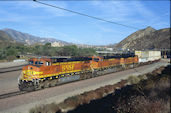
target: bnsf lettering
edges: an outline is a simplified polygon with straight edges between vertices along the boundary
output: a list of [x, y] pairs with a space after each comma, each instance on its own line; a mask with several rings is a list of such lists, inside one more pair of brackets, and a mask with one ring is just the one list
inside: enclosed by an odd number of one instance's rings
[[62, 65], [62, 71], [70, 71], [74, 69], [74, 64], [69, 64], [71, 65]]

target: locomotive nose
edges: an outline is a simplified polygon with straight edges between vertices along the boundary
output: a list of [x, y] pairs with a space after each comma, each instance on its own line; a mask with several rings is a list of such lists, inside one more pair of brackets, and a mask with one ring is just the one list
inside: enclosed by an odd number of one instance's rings
[[32, 78], [30, 78], [33, 74], [34, 67], [30, 65], [26, 66], [25, 65], [22, 69], [22, 71], [20, 75], [19, 79], [24, 80], [28, 80]]

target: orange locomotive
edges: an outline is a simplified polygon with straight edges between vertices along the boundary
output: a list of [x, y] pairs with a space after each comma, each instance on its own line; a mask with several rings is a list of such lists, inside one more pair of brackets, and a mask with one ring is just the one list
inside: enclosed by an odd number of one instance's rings
[[125, 54], [123, 55], [108, 56], [98, 57], [100, 56], [96, 57], [95, 56], [91, 57], [84, 57], [64, 58], [33, 58], [29, 60], [29, 65], [26, 66], [22, 68], [22, 72], [18, 79], [18, 85], [20, 90], [25, 90], [27, 91], [40, 89], [68, 82], [84, 79], [90, 78], [95, 76], [99, 76], [105, 74], [118, 71], [123, 69], [135, 67], [138, 62], [138, 57], [134, 55], [131, 55]]

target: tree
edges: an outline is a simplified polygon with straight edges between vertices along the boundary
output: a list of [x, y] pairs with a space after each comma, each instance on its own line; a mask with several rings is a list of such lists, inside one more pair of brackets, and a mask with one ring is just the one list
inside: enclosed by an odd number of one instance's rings
[[50, 44], [49, 42], [44, 45], [44, 46], [49, 47], [51, 47], [51, 42]]
[[10, 48], [8, 49], [7, 50], [7, 56], [16, 56], [17, 54], [17, 50], [14, 48]]
[[63, 48], [63, 52], [65, 56], [77, 56], [78, 54], [78, 49], [76, 45], [72, 45], [70, 46], [64, 46]]

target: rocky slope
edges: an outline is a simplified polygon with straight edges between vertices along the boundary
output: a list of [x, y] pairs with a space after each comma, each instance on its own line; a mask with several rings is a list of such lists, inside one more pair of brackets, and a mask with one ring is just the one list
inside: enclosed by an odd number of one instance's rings
[[41, 37], [43, 38], [35, 36], [34, 36], [27, 33], [23, 33], [12, 29], [3, 29], [4, 32], [8, 34], [8, 36], [12, 37], [12, 38], [18, 42], [24, 43], [30, 45], [38, 43], [43, 44], [48, 43], [46, 42], [51, 42], [49, 43], [54, 42], [58, 42], [65, 45], [66, 43], [67, 45], [67, 42], [59, 40], [52, 38], [45, 38]]
[[13, 44], [16, 44], [16, 41], [11, 38], [13, 37], [8, 36], [4, 31], [0, 30], [0, 48], [6, 46]]
[[147, 49], [158, 49], [165, 48], [169, 49], [170, 47], [170, 28], [161, 29], [159, 30], [155, 30], [155, 29], [151, 27], [147, 27], [147, 28], [137, 31], [134, 33], [130, 35], [126, 38], [116, 45], [116, 48], [129, 49], [134, 49], [138, 50]]
[[4, 31], [0, 30], [0, 42], [16, 42], [11, 38], [13, 37], [8, 36]]

